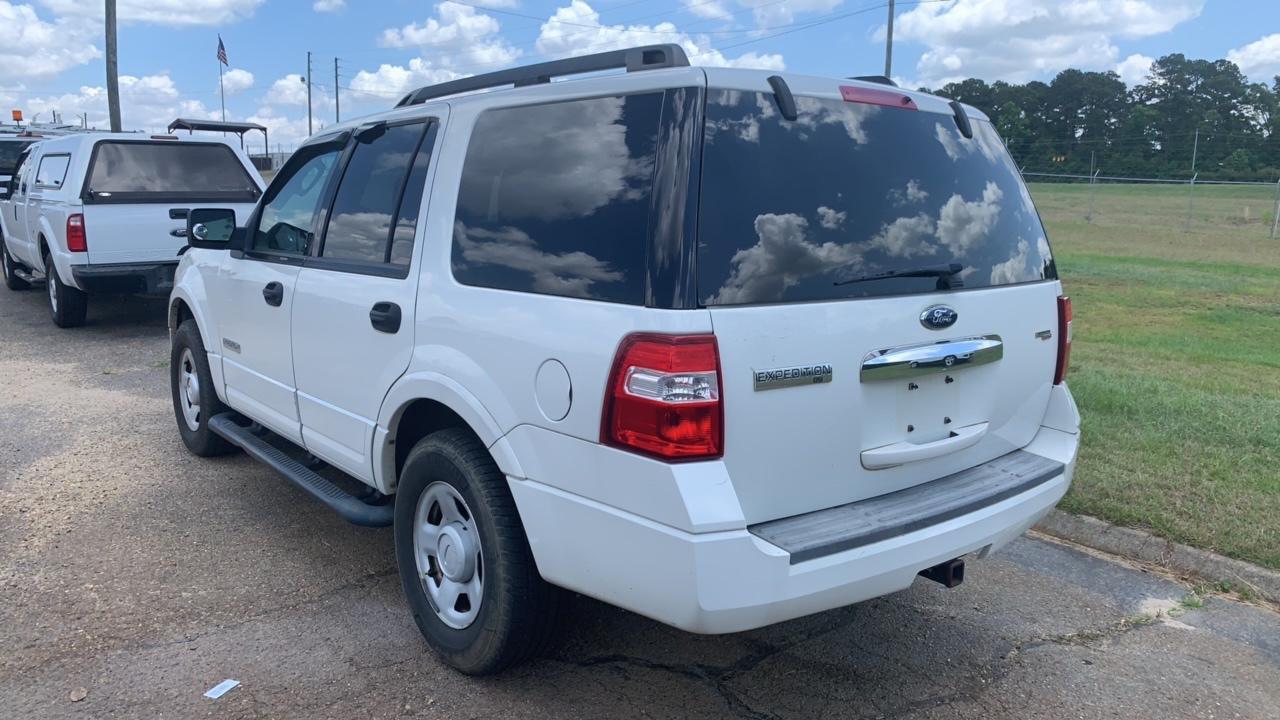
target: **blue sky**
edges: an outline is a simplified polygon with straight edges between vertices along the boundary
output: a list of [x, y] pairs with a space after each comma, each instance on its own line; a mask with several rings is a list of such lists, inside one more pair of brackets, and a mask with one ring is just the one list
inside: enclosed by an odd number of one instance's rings
[[[883, 71], [884, 0], [476, 0], [436, 2], [344, 0], [120, 0], [120, 58], [126, 126], [153, 131], [177, 115], [219, 116], [217, 36], [221, 32], [229, 57], [227, 112], [229, 119], [252, 119], [271, 126], [274, 140], [290, 146], [306, 135], [305, 75], [307, 50], [314, 51], [315, 125], [333, 122], [333, 57], [341, 58], [340, 90], [344, 118], [382, 109], [411, 87], [524, 62], [647, 42], [681, 42], [697, 63], [769, 67], [826, 75], [868, 74]], [[934, 85], [967, 76], [1018, 81], [1049, 78], [1065, 67], [1119, 70], [1128, 83], [1139, 82], [1152, 58], [1171, 52], [1213, 59], [1231, 56], [1254, 80], [1269, 81], [1280, 69], [1280, 4], [1277, 0], [905, 0], [898, 4], [894, 75], [901, 83]], [[47, 122], [58, 109], [66, 122], [85, 112], [91, 124], [105, 124], [102, 0], [0, 0], [0, 102]]]

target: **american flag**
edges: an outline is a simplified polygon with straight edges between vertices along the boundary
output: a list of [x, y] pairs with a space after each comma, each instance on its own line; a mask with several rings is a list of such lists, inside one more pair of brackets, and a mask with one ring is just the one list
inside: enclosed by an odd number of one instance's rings
[[218, 60], [224, 65], [229, 66], [227, 55], [224, 45], [219, 35], [218, 41], [217, 56]]

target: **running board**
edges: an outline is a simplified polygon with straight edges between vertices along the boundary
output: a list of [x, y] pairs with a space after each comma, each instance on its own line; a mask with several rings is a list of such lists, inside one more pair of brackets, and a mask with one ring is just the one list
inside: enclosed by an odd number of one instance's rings
[[38, 274], [28, 270], [24, 267], [13, 267], [12, 270], [13, 275], [23, 280], [32, 285], [41, 284], [46, 280], [44, 274]]
[[382, 527], [392, 525], [394, 505], [371, 505], [344, 490], [257, 435], [249, 427], [241, 426], [236, 422], [232, 413], [223, 413], [209, 419], [209, 429], [240, 448], [251, 457], [268, 466], [284, 477], [297, 485], [351, 523], [367, 527]]

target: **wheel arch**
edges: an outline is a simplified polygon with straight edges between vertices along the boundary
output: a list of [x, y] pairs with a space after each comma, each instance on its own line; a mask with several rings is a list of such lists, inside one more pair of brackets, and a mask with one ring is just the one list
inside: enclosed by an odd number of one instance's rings
[[501, 471], [510, 476], [523, 477], [523, 470], [497, 422], [476, 397], [455, 381], [438, 373], [424, 372], [404, 376], [393, 387], [384, 400], [374, 438], [374, 459], [375, 481], [381, 491], [388, 494], [394, 493], [404, 458], [419, 440], [434, 431], [451, 427], [465, 427], [487, 448]]

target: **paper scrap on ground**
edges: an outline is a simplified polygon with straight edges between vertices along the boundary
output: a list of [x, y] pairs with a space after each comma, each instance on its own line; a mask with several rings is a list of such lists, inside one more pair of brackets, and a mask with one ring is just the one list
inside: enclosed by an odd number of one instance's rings
[[207, 691], [203, 696], [213, 699], [217, 699], [227, 692], [240, 684], [238, 680], [227, 679]]

